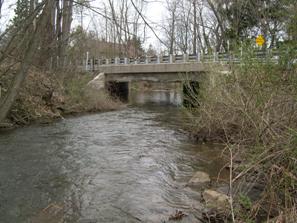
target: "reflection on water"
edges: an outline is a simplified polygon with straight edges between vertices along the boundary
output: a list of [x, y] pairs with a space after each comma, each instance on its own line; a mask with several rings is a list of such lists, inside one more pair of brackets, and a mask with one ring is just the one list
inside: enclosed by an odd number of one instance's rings
[[197, 222], [201, 212], [200, 195], [199, 191], [185, 185], [196, 170], [205, 170], [214, 178], [222, 165], [220, 158], [220, 148], [197, 145], [188, 142], [187, 137], [178, 131], [178, 121], [181, 114], [174, 108], [144, 108], [129, 108], [125, 110], [68, 119], [46, 127], [34, 126], [21, 129], [0, 135], [0, 223], [18, 223], [29, 222], [51, 203], [63, 208], [63, 216], [66, 222], [158, 222], [167, 221], [168, 217], [177, 209], [182, 210], [189, 215], [182, 222]]
[[138, 104], [142, 105], [150, 103], [162, 105], [182, 105], [183, 100], [182, 89], [182, 83], [180, 82], [154, 82], [141, 81], [137, 82], [131, 82], [130, 85], [130, 91], [129, 100], [131, 104]]
[[178, 92], [173, 90], [169, 91], [165, 90], [153, 90], [155, 91], [136, 92], [138, 93], [132, 95], [130, 98], [131, 103], [134, 104], [145, 104], [150, 103], [165, 104], [178, 105], [182, 105], [182, 96], [181, 92]]

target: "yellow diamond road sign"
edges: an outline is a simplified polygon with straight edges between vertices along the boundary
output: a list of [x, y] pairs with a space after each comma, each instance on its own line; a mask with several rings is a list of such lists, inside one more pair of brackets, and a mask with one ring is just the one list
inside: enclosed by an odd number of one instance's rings
[[257, 45], [262, 46], [265, 42], [265, 37], [264, 39], [263, 35], [259, 35], [256, 39], [256, 41]]

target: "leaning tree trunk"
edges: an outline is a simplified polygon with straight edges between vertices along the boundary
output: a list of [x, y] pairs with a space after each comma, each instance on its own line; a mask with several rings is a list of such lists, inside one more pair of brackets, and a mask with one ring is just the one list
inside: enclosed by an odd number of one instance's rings
[[[23, 58], [21, 62], [20, 67], [12, 83], [12, 84], [7, 93], [0, 102], [0, 122], [3, 122], [4, 120], [7, 116], [11, 108], [12, 107], [17, 96], [20, 88], [24, 81], [27, 75], [28, 71], [28, 70], [36, 52], [39, 42], [40, 38], [36, 35], [40, 33], [40, 29], [45, 22], [46, 20], [46, 16], [44, 15], [44, 11], [43, 11], [38, 22], [34, 31], [35, 32], [27, 32], [28, 37], [28, 41], [25, 45], [24, 53]], [[48, 2], [49, 1], [46, 1], [46, 6]]]

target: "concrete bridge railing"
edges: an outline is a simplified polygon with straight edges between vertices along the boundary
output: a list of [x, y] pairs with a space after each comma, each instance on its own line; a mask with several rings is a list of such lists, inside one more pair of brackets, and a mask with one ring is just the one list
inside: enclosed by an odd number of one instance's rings
[[216, 53], [212, 55], [201, 55], [203, 54], [191, 55], [186, 54], [180, 55], [176, 55], [150, 56], [152, 57], [144, 56], [136, 58], [119, 58], [121, 57], [100, 59], [94, 58], [87, 58], [83, 66], [87, 70], [98, 70], [100, 66], [109, 66], [126, 65], [130, 65], [153, 64], [171, 64], [186, 63], [219, 62], [226, 62], [230, 61], [229, 55], [225, 54], [224, 55]]
[[[111, 66], [128, 65], [133, 66], [131, 65], [154, 64], [170, 64], [193, 63], [220, 63], [224, 64], [231, 63], [240, 63], [243, 56], [243, 52], [235, 54], [221, 53], [215, 52], [212, 54], [192, 54], [171, 55], [143, 56], [136, 58], [123, 58], [119, 57], [113, 58], [100, 58], [102, 59], [94, 58], [88, 58], [88, 55], [83, 65], [83, 70], [89, 71], [94, 70], [99, 70], [103, 66]], [[280, 53], [274, 50], [269, 50], [265, 52], [261, 51], [254, 52], [255, 58], [250, 58], [260, 62], [264, 62], [268, 58], [276, 63], [278, 62]]]

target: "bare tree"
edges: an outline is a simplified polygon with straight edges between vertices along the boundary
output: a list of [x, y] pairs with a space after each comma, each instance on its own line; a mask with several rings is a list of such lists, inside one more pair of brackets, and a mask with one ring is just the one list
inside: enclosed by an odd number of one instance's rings
[[2, 8], [4, 1], [5, 0], [0, 0], [0, 17], [1, 19], [2, 14], [1, 11], [2, 13]]
[[[44, 30], [45, 24], [48, 19], [48, 15], [46, 10], [51, 1], [45, 0], [25, 18], [23, 21], [22, 27], [17, 27], [19, 30], [15, 30], [15, 26], [11, 28], [11, 32], [15, 35], [20, 31], [20, 28], [24, 35], [23, 37], [24, 41], [22, 43], [19, 47], [18, 52], [23, 52], [20, 57], [18, 70], [15, 76], [7, 93], [0, 100], [0, 123], [5, 119], [13, 104], [18, 94], [19, 90], [25, 79], [27, 75], [29, 67], [33, 61], [35, 55], [41, 39], [41, 34]], [[36, 26], [33, 26], [33, 22], [36, 18]], [[41, 16], [36, 16], [41, 13]], [[11, 39], [12, 38], [15, 40], [12, 35]]]
[[196, 56], [197, 52], [197, 27], [198, 29], [197, 24], [197, 0], [193, 0], [193, 24], [194, 22], [193, 27], [194, 31], [193, 32], [193, 54], [195, 54]]

